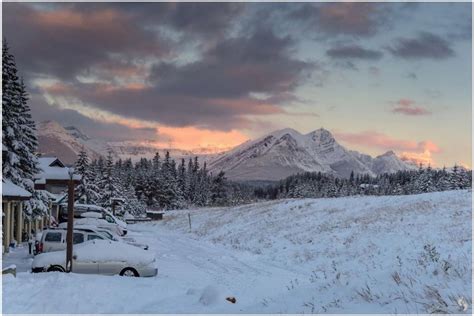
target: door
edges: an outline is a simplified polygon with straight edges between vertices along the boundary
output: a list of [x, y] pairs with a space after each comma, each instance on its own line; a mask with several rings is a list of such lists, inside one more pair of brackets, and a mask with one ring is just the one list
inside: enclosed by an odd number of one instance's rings
[[98, 263], [99, 265], [99, 274], [104, 275], [118, 275], [126, 265], [125, 266], [125, 262], [117, 261], [103, 261]]
[[[76, 273], [89, 274], [95, 274], [99, 273], [98, 264], [96, 261], [85, 260], [85, 259], [81, 257], [81, 251], [79, 250], [73, 252], [73, 261], [72, 272]], [[84, 232], [74, 232], [73, 237], [73, 244], [79, 244], [84, 242], [85, 236]]]
[[93, 261], [84, 261], [84, 259], [81, 260], [80, 252], [79, 254], [75, 252], [74, 251], [73, 257], [73, 261], [72, 272], [76, 273], [87, 274], [98, 274], [99, 272], [99, 267], [97, 262]]
[[65, 239], [65, 234], [61, 231], [48, 231], [47, 233], [46, 231], [43, 241], [43, 252], [47, 252], [56, 251], [62, 250], [66, 248]]

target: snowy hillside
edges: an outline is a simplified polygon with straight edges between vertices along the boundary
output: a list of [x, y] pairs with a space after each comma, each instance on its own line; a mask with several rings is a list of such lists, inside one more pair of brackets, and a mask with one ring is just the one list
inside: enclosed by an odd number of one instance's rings
[[[3, 276], [3, 312], [8, 313], [377, 313], [395, 314], [442, 313], [471, 313], [471, 252], [472, 233], [471, 226], [471, 192], [465, 190], [407, 196], [355, 197], [332, 199], [304, 199], [275, 201], [237, 207], [166, 212], [164, 221], [129, 225], [129, 234], [140, 242], [148, 244], [151, 252], [156, 254], [159, 271], [157, 278], [130, 278], [59, 273], [18, 273], [17, 277]], [[237, 298], [234, 305], [225, 299], [231, 296]], [[18, 267], [27, 269], [27, 262], [21, 262]], [[187, 213], [191, 214], [191, 233]], [[7, 257], [5, 264], [15, 263]], [[59, 296], [61, 300], [50, 300]]]
[[[193, 238], [258, 256], [273, 266], [284, 267], [291, 271], [299, 273], [300, 277], [288, 281], [268, 293], [258, 293], [259, 301], [247, 309], [248, 312], [289, 313], [301, 312], [338, 313], [356, 312], [365, 313], [405, 313], [460, 312], [463, 308], [461, 303], [465, 300], [471, 304], [471, 191], [451, 191], [410, 196], [354, 197], [331, 199], [307, 199], [270, 202], [225, 209], [210, 209], [206, 211], [191, 212]], [[187, 211], [175, 211], [165, 226], [183, 233], [188, 231]]]
[[76, 160], [78, 155], [81, 150], [85, 150], [91, 159], [95, 159], [99, 157], [101, 153], [87, 144], [89, 138], [76, 129], [71, 127], [67, 129], [62, 126], [58, 123], [54, 121], [45, 121], [38, 124], [37, 125], [39, 147], [38, 150], [41, 155], [46, 156], [53, 156], [58, 157], [66, 164], [73, 164]]
[[219, 156], [210, 163], [210, 169], [217, 171], [224, 170], [229, 178], [236, 180], [278, 180], [299, 172], [317, 172], [330, 173], [342, 177], [348, 177], [353, 170], [355, 174], [368, 174], [373, 176], [387, 172], [395, 172], [400, 170], [413, 169], [414, 167], [402, 161], [391, 151], [375, 158], [346, 149], [338, 143], [329, 131], [321, 128], [305, 135], [301, 134], [295, 130], [288, 128], [271, 133], [256, 140], [247, 142]]

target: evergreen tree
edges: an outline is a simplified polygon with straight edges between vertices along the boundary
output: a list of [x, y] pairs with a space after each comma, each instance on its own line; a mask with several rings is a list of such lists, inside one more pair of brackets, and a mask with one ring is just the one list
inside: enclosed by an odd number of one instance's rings
[[100, 192], [99, 188], [95, 185], [94, 181], [94, 177], [92, 171], [86, 151], [82, 150], [81, 151], [78, 156], [78, 159], [75, 164], [75, 173], [81, 176], [80, 183], [75, 189], [75, 195], [77, 199], [79, 199], [86, 204], [90, 204], [97, 203], [101, 199]]
[[2, 164], [2, 172], [3, 178], [8, 179], [17, 185], [27, 190], [32, 194], [32, 198], [25, 202], [23, 211], [27, 214], [36, 214], [47, 213], [48, 209], [48, 198], [44, 191], [34, 191], [34, 179], [39, 170], [36, 152], [38, 144], [36, 133], [35, 124], [31, 118], [30, 109], [28, 105], [28, 96], [25, 85], [22, 80], [19, 80], [17, 68], [14, 56], [10, 53], [8, 44], [4, 38], [2, 53], [2, 149], [7, 152]]

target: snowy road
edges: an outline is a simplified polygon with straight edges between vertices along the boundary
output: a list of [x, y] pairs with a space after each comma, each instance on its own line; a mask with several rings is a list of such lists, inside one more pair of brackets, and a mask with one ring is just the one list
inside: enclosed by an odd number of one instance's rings
[[[148, 251], [155, 253], [159, 266], [158, 276], [153, 278], [132, 278], [56, 273], [18, 273], [17, 278], [8, 275], [3, 278], [3, 313], [304, 313], [428, 313], [438, 311], [470, 313], [472, 272], [471, 265], [472, 220], [471, 191], [459, 191], [407, 196], [373, 197], [355, 197], [313, 200], [309, 199], [275, 201], [232, 208], [192, 210], [193, 232], [189, 233], [187, 211], [168, 212], [164, 221], [129, 225], [130, 235], [151, 247]], [[5, 263], [17, 263], [20, 271], [28, 266], [30, 258], [22, 255], [19, 247], [14, 253], [6, 257]], [[235, 305], [225, 300], [230, 295], [237, 299]]]
[[[181, 234], [170, 231], [162, 225], [137, 224], [130, 226], [130, 235], [150, 246], [149, 251], [155, 252], [159, 265], [159, 275], [155, 278], [129, 279], [117, 276], [113, 277], [55, 273], [32, 274], [28, 272], [20, 272], [16, 279], [9, 276], [4, 277], [3, 298], [3, 313], [160, 313], [211, 312], [239, 313], [250, 308], [254, 311], [265, 303], [265, 294], [260, 298], [255, 297], [255, 292], [262, 293], [275, 292], [275, 286], [279, 287], [283, 293], [287, 290], [285, 285], [299, 276], [295, 273], [275, 266], [268, 262], [260, 261], [257, 255], [232, 251], [223, 247], [197, 241]], [[17, 264], [19, 271], [25, 271], [32, 261], [26, 253], [26, 248], [18, 248], [6, 257], [5, 264]], [[224, 299], [229, 296], [237, 298], [237, 304], [232, 304]], [[76, 297], [80, 294], [81, 300], [51, 299], [56, 298]], [[103, 304], [106, 297], [109, 304]]]

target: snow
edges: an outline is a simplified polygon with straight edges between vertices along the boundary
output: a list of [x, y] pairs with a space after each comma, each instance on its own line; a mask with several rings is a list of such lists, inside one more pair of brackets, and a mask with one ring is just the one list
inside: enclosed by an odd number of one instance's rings
[[97, 212], [85, 212], [81, 214], [81, 217], [88, 218], [98, 218], [98, 219], [102, 218], [102, 214]]
[[[433, 312], [472, 313], [471, 290], [472, 219], [471, 192], [464, 190], [405, 196], [351, 197], [332, 199], [301, 199], [274, 201], [229, 208], [215, 208], [168, 212], [164, 221], [129, 225], [129, 234], [139, 241], [150, 245], [148, 252], [156, 256], [159, 273], [155, 278], [130, 278], [58, 273], [17, 273], [17, 278], [3, 278], [3, 312], [8, 313], [320, 313], [427, 313]], [[233, 305], [224, 299], [231, 295], [238, 301]], [[192, 231], [189, 231], [188, 214], [191, 213]], [[62, 297], [52, 301], [50, 297]]]
[[28, 198], [26, 197], [31, 197], [31, 193], [24, 189], [14, 184], [9, 180], [7, 179], [3, 179], [2, 182], [2, 196], [8, 196], [23, 197]]
[[[39, 163], [39, 167], [41, 170], [37, 175], [36, 183], [45, 183], [45, 179], [58, 180], [70, 180], [69, 172], [69, 168], [56, 166], [51, 167], [50, 165], [58, 158], [54, 157], [40, 157], [38, 159]], [[72, 179], [80, 180], [80, 175], [74, 174]]]
[[[77, 256], [77, 260], [81, 262], [121, 262], [125, 261], [131, 265], [146, 265], [152, 263], [155, 259], [154, 254], [131, 245], [121, 242], [105, 240], [99, 240], [97, 239], [74, 245], [73, 250], [74, 255]], [[34, 259], [31, 267], [47, 267], [51, 265], [58, 264], [65, 266], [66, 250], [62, 251], [57, 251], [39, 254]]]
[[228, 178], [236, 180], [278, 180], [297, 173], [306, 172], [317, 172], [328, 173], [348, 178], [352, 171], [356, 174], [367, 174], [373, 176], [380, 174], [412, 169], [415, 167], [399, 159], [392, 151], [375, 158], [355, 151], [348, 150], [338, 143], [330, 132], [322, 128], [304, 135], [293, 129], [286, 128], [268, 134], [255, 140], [246, 142], [227, 152], [221, 154], [209, 163], [210, 170], [218, 172], [224, 170]]

